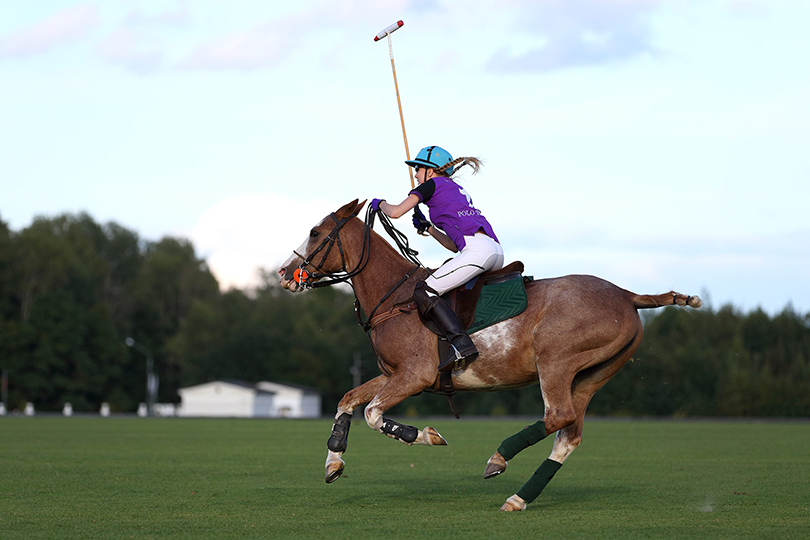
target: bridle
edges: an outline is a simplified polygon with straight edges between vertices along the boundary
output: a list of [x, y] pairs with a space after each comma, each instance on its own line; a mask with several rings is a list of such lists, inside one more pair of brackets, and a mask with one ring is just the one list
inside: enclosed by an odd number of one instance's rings
[[[293, 278], [303, 289], [323, 287], [345, 282], [362, 271], [367, 264], [370, 254], [370, 227], [365, 227], [361, 255], [357, 265], [352, 271], [347, 271], [345, 255], [339, 234], [342, 227], [355, 216], [340, 218], [333, 212], [329, 215], [335, 223], [333, 229], [315, 249], [306, 257], [294, 251], [292, 252], [303, 260]], [[337, 244], [341, 257], [341, 269], [337, 272], [324, 272], [320, 271], [335, 244]], [[312, 261], [323, 250], [323, 255], [317, 265], [313, 265], [314, 271], [310, 276], [304, 267], [312, 265]]]
[[[394, 228], [389, 218], [383, 212], [372, 210], [369, 205], [365, 218], [362, 248], [357, 266], [351, 270], [346, 270], [346, 259], [339, 233], [343, 226], [354, 217], [338, 218], [334, 212], [329, 215], [334, 222], [334, 228], [315, 249], [306, 257], [294, 251], [295, 255], [301, 258], [302, 262], [294, 273], [295, 282], [304, 289], [324, 287], [346, 282], [364, 270], [370, 258], [370, 250], [371, 232], [375, 218], [379, 214], [381, 223], [386, 231], [392, 238], [402, 254], [416, 266], [401, 279], [377, 304], [369, 314], [367, 322], [362, 320], [359, 313], [359, 302], [355, 294], [355, 306], [359, 323], [367, 332], [371, 327], [370, 321], [383, 303], [404, 283], [412, 276], [414, 272], [423, 266], [417, 258], [418, 252], [409, 247], [407, 237], [402, 233]], [[341, 257], [341, 269], [337, 272], [321, 272], [322, 267], [336, 243]], [[313, 261], [320, 252], [324, 252], [318, 263], [313, 266]], [[312, 265], [313, 273], [309, 275], [305, 268]]]

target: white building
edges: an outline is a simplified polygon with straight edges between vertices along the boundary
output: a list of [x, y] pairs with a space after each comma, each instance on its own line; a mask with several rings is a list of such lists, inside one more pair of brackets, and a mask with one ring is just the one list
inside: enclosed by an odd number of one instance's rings
[[263, 381], [256, 384], [232, 380], [218, 380], [209, 383], [178, 389], [182, 401], [177, 415], [187, 417], [233, 417], [316, 418], [321, 416], [321, 396], [318, 391], [302, 387]]

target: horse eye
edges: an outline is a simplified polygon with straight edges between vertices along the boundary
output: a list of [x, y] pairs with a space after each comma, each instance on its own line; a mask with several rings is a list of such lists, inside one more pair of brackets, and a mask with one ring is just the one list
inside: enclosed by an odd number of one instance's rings
[[310, 233], [310, 237], [312, 238], [316, 238], [319, 234], [317, 230], [313, 229], [312, 229]]

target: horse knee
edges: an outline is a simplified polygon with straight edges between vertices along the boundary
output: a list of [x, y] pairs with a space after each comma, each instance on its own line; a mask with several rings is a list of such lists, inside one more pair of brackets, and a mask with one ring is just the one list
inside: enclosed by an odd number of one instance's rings
[[364, 415], [368, 426], [373, 430], [380, 431], [383, 423], [382, 415], [382, 411], [374, 405], [374, 401], [365, 408]]

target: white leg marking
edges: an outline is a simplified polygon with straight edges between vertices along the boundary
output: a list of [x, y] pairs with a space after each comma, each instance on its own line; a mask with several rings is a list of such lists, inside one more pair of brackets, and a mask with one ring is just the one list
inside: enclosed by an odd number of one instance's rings
[[353, 414], [353, 409], [344, 409], [340, 407], [338, 407], [335, 417], [336, 421], [343, 413], [351, 415]]
[[562, 435], [562, 431], [558, 431], [556, 435], [552, 451], [549, 458], [560, 463], [564, 463], [564, 462], [577, 446], [571, 443], [568, 438]]
[[328, 453], [326, 461], [326, 467], [329, 468], [330, 464], [336, 463], [338, 464], [342, 464], [344, 463], [341, 457], [342, 453], [335, 452], [328, 449]]
[[500, 509], [500, 511], [522, 511], [526, 509], [526, 504], [524, 500], [516, 494], [508, 498], [504, 505]]

